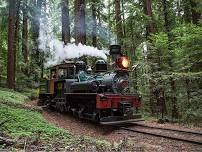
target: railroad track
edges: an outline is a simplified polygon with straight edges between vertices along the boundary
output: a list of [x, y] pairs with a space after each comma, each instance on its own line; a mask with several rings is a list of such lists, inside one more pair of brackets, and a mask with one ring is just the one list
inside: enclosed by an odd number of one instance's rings
[[164, 128], [151, 126], [137, 123], [133, 123], [133, 126], [123, 127], [124, 126], [119, 126], [119, 129], [125, 130], [127, 131], [140, 133], [148, 135], [156, 136], [157, 137], [161, 137], [174, 140], [186, 142], [195, 144], [202, 145], [202, 132], [189, 131], [183, 130], [174, 129], [168, 128]]

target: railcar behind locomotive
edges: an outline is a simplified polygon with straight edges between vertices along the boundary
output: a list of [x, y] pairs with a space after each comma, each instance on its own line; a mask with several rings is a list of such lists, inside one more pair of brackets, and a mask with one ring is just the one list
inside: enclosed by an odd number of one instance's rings
[[40, 84], [39, 103], [41, 105], [45, 105], [53, 108], [60, 112], [69, 112], [81, 118], [88, 119], [97, 122], [101, 124], [117, 124], [142, 120], [138, 110], [141, 104], [140, 98], [138, 94], [131, 93], [129, 87], [129, 61], [127, 56], [122, 55], [120, 45], [111, 45], [110, 48], [110, 54], [112, 58], [113, 63], [113, 67], [111, 71], [107, 70], [107, 64], [104, 60], [100, 60], [96, 61], [92, 72], [87, 71], [85, 62], [81, 61], [66, 61], [65, 63], [57, 65], [51, 68], [50, 69], [50, 80], [45, 80]]

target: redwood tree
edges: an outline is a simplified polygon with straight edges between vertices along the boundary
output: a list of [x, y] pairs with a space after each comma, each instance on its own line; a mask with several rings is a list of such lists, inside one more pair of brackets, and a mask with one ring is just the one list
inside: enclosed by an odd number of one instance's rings
[[27, 9], [28, 11], [27, 6], [27, 0], [24, 0], [23, 7], [23, 18], [22, 33], [22, 51], [24, 59], [24, 61], [27, 65], [28, 61], [28, 16], [27, 12], [28, 14]]
[[97, 28], [96, 13], [96, 0], [92, 0], [92, 18], [93, 22], [92, 37], [92, 45], [95, 47], [97, 47]]
[[123, 42], [122, 38], [123, 38], [122, 22], [121, 13], [120, 4], [120, 0], [115, 0], [115, 12], [116, 26], [117, 39], [118, 43], [122, 44]]
[[15, 34], [14, 49], [14, 73], [15, 71], [14, 76], [16, 72], [16, 59], [17, 51], [19, 48], [19, 28], [20, 24], [19, 26], [20, 22], [20, 14], [21, 4], [21, 0], [17, 0], [19, 1], [16, 1], [16, 7], [15, 22]]
[[8, 21], [9, 19], [8, 24], [8, 45], [7, 62], [7, 82], [8, 88], [13, 89], [15, 89], [15, 62], [14, 64], [15, 60], [15, 52], [14, 48], [15, 38], [15, 22], [16, 6], [16, 1], [14, 0], [9, 0], [9, 16]]
[[80, 25], [81, 23], [80, 30], [80, 41], [82, 44], [86, 44], [86, 30], [85, 15], [85, 0], [81, 0], [80, 13], [81, 17], [80, 15]]
[[[164, 15], [164, 27], [165, 27], [168, 38], [168, 43], [169, 41], [168, 48], [170, 50], [172, 49], [170, 43], [171, 43], [173, 38], [171, 37], [173, 37], [171, 33], [171, 29], [172, 30], [174, 25], [173, 18], [171, 15], [171, 11], [172, 11], [170, 7], [171, 7], [171, 2], [170, 2], [166, 0], [162, 0], [163, 9]], [[176, 83], [173, 77], [170, 78], [170, 83], [173, 96], [171, 97], [172, 105], [172, 118], [177, 118], [178, 116], [177, 102], [176, 93]], [[174, 66], [173, 63], [173, 53], [171, 52], [168, 57], [169, 58], [168, 63], [171, 73], [172, 71]]]
[[77, 44], [79, 43], [86, 44], [86, 32], [85, 17], [85, 0], [75, 0], [75, 30], [74, 28], [75, 32], [75, 43]]
[[69, 1], [67, 0], [62, 0], [62, 4], [61, 2], [62, 6], [61, 5], [62, 9], [62, 41], [63, 41], [65, 45], [70, 42], [70, 29], [69, 14]]
[[[144, 11], [145, 15], [146, 15], [152, 19], [152, 6], [151, 8], [152, 4], [152, 0], [144, 0]], [[148, 24], [146, 28], [146, 33], [147, 31], [146, 35], [148, 36], [152, 33], [155, 33], [155, 29], [153, 21], [151, 20]]]
[[33, 2], [32, 2], [34, 6], [32, 21], [32, 31], [33, 47], [33, 54], [35, 54], [35, 58], [38, 64], [40, 64], [39, 59], [39, 46], [38, 48], [39, 44], [38, 39], [39, 38], [40, 24], [41, 12], [43, 1], [44, 0], [33, 0]]
[[198, 24], [199, 21], [201, 17], [201, 13], [198, 11], [197, 10], [197, 5], [199, 5], [199, 1], [195, 0], [190, 0], [191, 4], [192, 19], [193, 24]]
[[184, 15], [183, 15], [185, 23], [190, 23], [191, 21], [191, 11], [190, 0], [184, 0], [184, 7], [183, 5], [184, 11]]

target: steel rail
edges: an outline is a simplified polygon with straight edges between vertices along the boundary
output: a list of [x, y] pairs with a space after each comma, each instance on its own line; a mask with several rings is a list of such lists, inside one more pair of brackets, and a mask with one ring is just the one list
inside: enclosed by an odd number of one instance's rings
[[166, 128], [151, 126], [143, 124], [135, 123], [131, 123], [137, 126], [140, 126], [154, 129], [158, 129], [172, 131], [186, 133], [197, 135], [202, 135], [202, 132], [190, 131], [176, 129]]
[[198, 141], [187, 139], [175, 137], [166, 135], [164, 135], [156, 133], [149, 132], [145, 131], [137, 130], [125, 127], [119, 127], [119, 129], [125, 130], [133, 132], [141, 133], [154, 136], [159, 137], [161, 137], [169, 139], [181, 141], [195, 144], [202, 145], [202, 141]]

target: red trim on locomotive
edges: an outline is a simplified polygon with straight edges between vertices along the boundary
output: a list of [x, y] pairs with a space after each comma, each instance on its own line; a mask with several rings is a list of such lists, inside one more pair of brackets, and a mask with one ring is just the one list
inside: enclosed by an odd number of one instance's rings
[[132, 104], [134, 108], [136, 108], [140, 107], [141, 104], [140, 99], [139, 101], [136, 97], [129, 95], [124, 95], [108, 94], [97, 94], [96, 101], [96, 108], [99, 109], [117, 108], [119, 108], [121, 102], [127, 102]]

